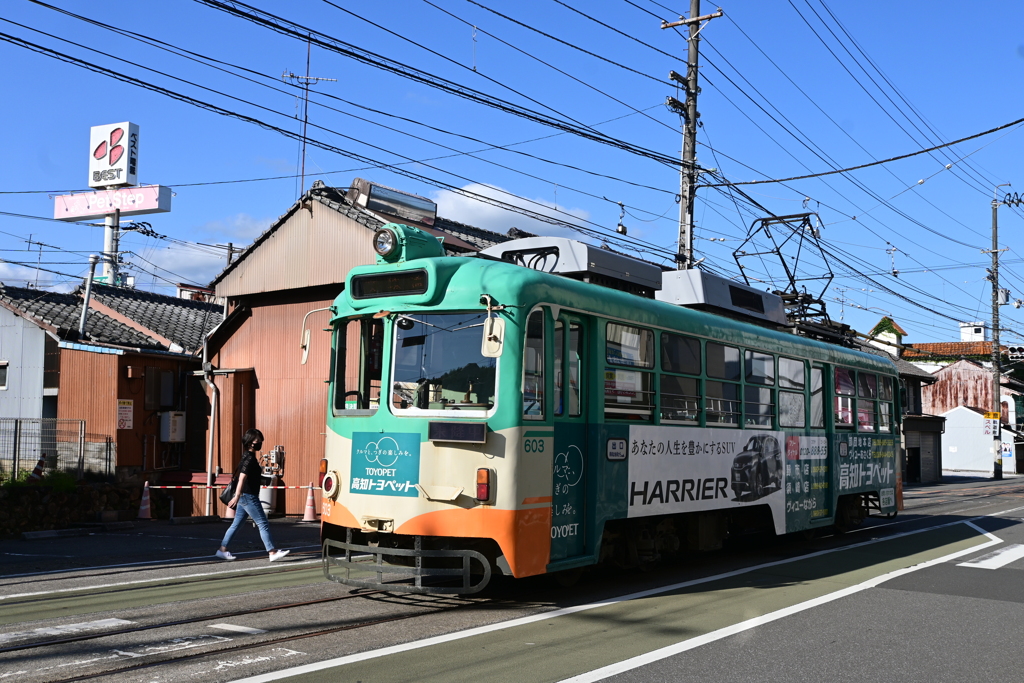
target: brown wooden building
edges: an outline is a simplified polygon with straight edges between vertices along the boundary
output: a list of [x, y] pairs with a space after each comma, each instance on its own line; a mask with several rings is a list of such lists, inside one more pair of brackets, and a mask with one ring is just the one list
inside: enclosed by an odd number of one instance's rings
[[[233, 470], [241, 454], [241, 434], [254, 425], [265, 434], [265, 450], [281, 444], [287, 453], [283, 484], [301, 486], [318, 483], [318, 466], [324, 452], [331, 338], [324, 330], [330, 317], [326, 309], [343, 289], [350, 268], [376, 261], [370, 242], [375, 230], [389, 221], [415, 225], [441, 237], [449, 254], [468, 253], [510, 239], [506, 236], [436, 217], [436, 207], [430, 200], [356, 179], [351, 188], [331, 188], [319, 181], [212, 282], [217, 297], [227, 299], [228, 318], [209, 338], [207, 377], [217, 388], [209, 392], [214, 405], [213, 464], [226, 473]], [[302, 514], [307, 496], [306, 490], [286, 490], [278, 499], [278, 512]], [[311, 329], [307, 362], [303, 365], [302, 330]]]
[[[85, 420], [87, 471], [116, 476], [120, 481], [140, 484], [165, 472], [204, 466], [202, 442], [208, 410], [207, 396], [192, 372], [200, 367], [196, 354], [207, 331], [220, 322], [222, 309], [217, 305], [124, 288], [94, 285], [84, 335], [78, 332], [83, 303], [82, 292], [61, 293], [0, 286], [0, 303], [6, 319], [22, 321], [21, 337], [42, 342], [18, 347], [9, 343], [2, 349], [7, 375], [29, 378], [37, 364], [32, 355], [37, 351], [45, 357], [40, 389], [43, 396], [43, 410], [37, 414], [21, 413], [10, 417], [25, 419]], [[18, 390], [27, 394], [35, 389], [22, 383]], [[172, 413], [175, 432], [170, 432]]]

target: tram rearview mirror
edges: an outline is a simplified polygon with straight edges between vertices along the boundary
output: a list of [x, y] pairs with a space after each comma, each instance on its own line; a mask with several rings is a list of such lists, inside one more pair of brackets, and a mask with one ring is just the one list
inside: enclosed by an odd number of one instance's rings
[[495, 358], [500, 357], [502, 351], [505, 332], [505, 322], [504, 318], [496, 317], [489, 317], [484, 321], [481, 352], [484, 357]]

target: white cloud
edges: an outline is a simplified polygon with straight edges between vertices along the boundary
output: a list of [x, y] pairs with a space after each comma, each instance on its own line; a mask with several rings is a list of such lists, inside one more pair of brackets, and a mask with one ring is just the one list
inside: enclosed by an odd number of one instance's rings
[[[537, 235], [567, 237], [578, 239], [585, 237], [581, 233], [559, 225], [555, 225], [448, 190], [442, 190], [433, 194], [433, 200], [437, 203], [439, 216], [477, 227], [505, 234], [512, 226]], [[468, 192], [480, 195], [536, 213], [549, 216], [557, 220], [584, 226], [590, 214], [583, 209], [566, 207], [542, 198], [532, 200], [515, 196], [498, 187], [481, 184], [471, 184], [462, 188]]]

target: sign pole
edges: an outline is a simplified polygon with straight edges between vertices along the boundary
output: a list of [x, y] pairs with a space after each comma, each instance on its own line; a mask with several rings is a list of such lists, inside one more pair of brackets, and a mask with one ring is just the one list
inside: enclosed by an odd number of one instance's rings
[[120, 209], [115, 209], [113, 213], [105, 216], [103, 267], [103, 282], [108, 285], [115, 285], [118, 271], [117, 254], [119, 239], [119, 227]]

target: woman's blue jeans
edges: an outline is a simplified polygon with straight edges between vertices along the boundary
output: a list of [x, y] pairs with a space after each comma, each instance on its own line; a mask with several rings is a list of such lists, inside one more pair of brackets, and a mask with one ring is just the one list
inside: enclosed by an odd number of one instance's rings
[[252, 518], [258, 529], [262, 540], [268, 552], [275, 549], [270, 533], [269, 523], [260, 501], [257, 496], [243, 492], [236, 507], [234, 521], [226, 532], [220, 546], [227, 548], [232, 536], [247, 516]]

